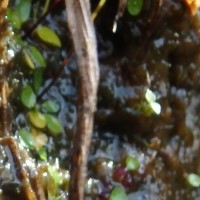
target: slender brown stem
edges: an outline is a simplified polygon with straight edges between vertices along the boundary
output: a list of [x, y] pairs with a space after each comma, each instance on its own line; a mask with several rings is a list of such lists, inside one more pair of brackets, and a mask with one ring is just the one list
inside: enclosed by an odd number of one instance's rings
[[0, 1], [0, 61], [1, 59], [0, 66], [0, 93], [1, 97], [0, 114], [1, 121], [0, 124], [1, 128], [0, 133], [0, 137], [7, 135], [8, 131], [9, 123], [7, 120], [8, 115], [7, 97], [6, 90], [7, 92], [7, 85], [5, 80], [6, 78], [6, 66], [8, 65], [7, 50], [6, 38], [8, 34], [7, 31], [7, 20], [5, 20], [5, 17], [6, 9], [8, 5], [8, 0], [4, 0]]
[[[5, 17], [6, 9], [8, 5], [8, 0], [1, 0], [0, 3], [0, 58], [1, 60], [5, 60], [6, 44], [5, 35], [6, 37], [7, 31], [7, 20], [6, 22]], [[1, 64], [0, 62], [0, 66], [1, 68]]]
[[73, 145], [73, 149], [71, 169], [71, 175], [69, 191], [69, 200], [84, 200], [84, 189], [87, 171], [87, 164], [88, 152], [90, 144], [93, 128], [93, 115], [95, 111], [96, 107], [97, 90], [98, 86], [99, 76], [99, 69], [97, 55], [96, 40], [94, 28], [93, 23], [91, 17], [89, 1], [87, 0], [66, 0], [66, 7], [69, 27], [71, 31], [74, 44], [75, 52], [77, 57], [77, 61], [79, 66], [79, 85], [77, 115], [77, 119], [76, 132], [74, 136]]
[[10, 115], [10, 111], [8, 107], [7, 96], [8, 86], [5, 80], [4, 80], [2, 84], [1, 92], [2, 100], [0, 109], [1, 113], [1, 121], [2, 119], [1, 123], [2, 133], [3, 136], [11, 134], [10, 133], [11, 128], [10, 125], [11, 127]]
[[[23, 164], [20, 158], [21, 158], [19, 150], [17, 145], [15, 141], [12, 137], [8, 136], [4, 136], [6, 137], [0, 138], [0, 145], [7, 146], [11, 154], [11, 157], [8, 157], [9, 159], [13, 161], [13, 166], [16, 166], [15, 170], [17, 171], [13, 173], [16, 173], [17, 178], [21, 181], [23, 193], [26, 200], [37, 200], [37, 199], [33, 190], [32, 189], [30, 181], [27, 173], [23, 166]], [[8, 151], [7, 154], [8, 155], [9, 155]]]
[[5, 10], [7, 8], [8, 4], [8, 0], [2, 0], [0, 4], [0, 8], [3, 10]]

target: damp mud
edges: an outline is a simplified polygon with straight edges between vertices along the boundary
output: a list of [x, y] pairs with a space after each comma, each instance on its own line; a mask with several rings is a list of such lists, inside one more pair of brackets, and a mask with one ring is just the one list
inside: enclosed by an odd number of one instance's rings
[[[110, 155], [106, 151], [106, 156], [119, 159], [124, 153], [138, 155], [141, 160], [145, 161], [142, 172], [142, 182], [129, 194], [129, 199], [199, 199], [199, 189], [190, 187], [185, 179], [188, 173], [194, 172], [199, 174], [199, 115], [198, 111], [199, 105], [199, 80], [200, 76], [199, 59], [199, 13], [193, 17], [188, 17], [181, 7], [174, 7], [173, 13], [168, 14], [169, 11], [165, 10], [149, 23], [132, 18], [127, 19], [126, 17], [119, 22], [119, 26], [116, 33], [112, 37], [112, 42], [107, 38], [102, 38], [103, 33], [99, 35], [99, 51], [101, 67], [101, 78], [99, 90], [99, 96], [98, 107], [96, 115], [97, 131], [100, 137], [105, 134], [105, 131], [113, 134], [113, 138], [118, 137], [118, 147], [113, 144], [118, 151], [117, 155]], [[160, 114], [148, 114], [141, 106], [144, 100], [144, 95], [147, 88], [149, 88], [156, 94], [157, 100], [161, 106], [161, 110]]]

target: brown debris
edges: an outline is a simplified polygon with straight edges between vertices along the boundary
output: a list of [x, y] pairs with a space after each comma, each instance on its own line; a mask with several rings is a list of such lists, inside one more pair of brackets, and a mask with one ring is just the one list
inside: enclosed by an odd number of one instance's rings
[[184, 2], [187, 7], [187, 8], [189, 11], [191, 15], [195, 15], [200, 7], [200, 1], [198, 0], [184, 0]]
[[0, 66], [3, 59], [4, 61], [4, 59], [6, 52], [6, 47], [5, 38], [7, 34], [7, 20], [6, 22], [5, 17], [6, 9], [8, 5], [8, 0], [4, 0], [0, 2], [0, 31], [1, 29], [0, 34]]

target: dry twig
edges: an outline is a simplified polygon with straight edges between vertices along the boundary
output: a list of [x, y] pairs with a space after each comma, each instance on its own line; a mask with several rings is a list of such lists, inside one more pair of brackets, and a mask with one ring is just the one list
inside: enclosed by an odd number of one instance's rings
[[[3, 61], [5, 59], [4, 56], [5, 58], [6, 46], [5, 37], [7, 33], [7, 29], [4, 27], [7, 27], [7, 23], [5, 19], [6, 7], [7, 9], [8, 4], [8, 0], [1, 0], [0, 3], [0, 67], [3, 64], [4, 64], [5, 61]], [[2, 60], [3, 62], [2, 64]]]
[[93, 115], [95, 111], [96, 105], [97, 91], [99, 76], [99, 72], [97, 55], [95, 34], [93, 24], [91, 17], [89, 1], [87, 0], [66, 0], [66, 7], [69, 27], [71, 31], [78, 63], [79, 67], [79, 90], [77, 114], [77, 124], [76, 131], [73, 142], [73, 152], [71, 171], [71, 175], [69, 193], [69, 200], [83, 200], [84, 196], [84, 188], [87, 169], [87, 165], [88, 151], [91, 139], [93, 128]]

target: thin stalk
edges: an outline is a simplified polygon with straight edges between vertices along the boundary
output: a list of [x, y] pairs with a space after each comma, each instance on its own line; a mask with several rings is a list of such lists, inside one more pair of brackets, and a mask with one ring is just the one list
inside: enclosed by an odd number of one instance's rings
[[77, 57], [77, 61], [79, 69], [79, 86], [77, 111], [77, 115], [76, 130], [73, 140], [73, 147], [71, 160], [71, 174], [69, 190], [69, 200], [84, 200], [84, 189], [87, 173], [87, 162], [90, 145], [93, 129], [93, 116], [96, 108], [97, 92], [99, 77], [99, 68], [97, 56], [97, 50], [95, 33], [93, 23], [91, 16], [89, 1], [87, 0], [65, 0], [66, 4], [66, 7], [68, 23], [72, 36], [75, 52]]

